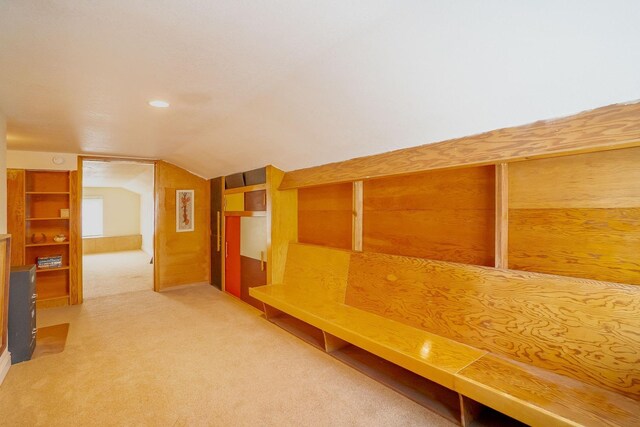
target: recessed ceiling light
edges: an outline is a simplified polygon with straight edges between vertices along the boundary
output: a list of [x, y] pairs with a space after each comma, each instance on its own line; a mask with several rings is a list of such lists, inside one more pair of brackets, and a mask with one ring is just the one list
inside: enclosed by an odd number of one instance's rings
[[167, 108], [170, 106], [169, 102], [162, 100], [152, 100], [148, 102], [149, 105], [158, 108]]

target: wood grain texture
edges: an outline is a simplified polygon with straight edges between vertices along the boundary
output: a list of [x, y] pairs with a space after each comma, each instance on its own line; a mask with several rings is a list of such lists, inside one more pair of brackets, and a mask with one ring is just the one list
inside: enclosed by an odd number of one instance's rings
[[640, 425], [640, 403], [627, 397], [531, 367], [514, 363], [488, 354], [459, 372], [456, 379], [456, 388], [460, 392], [530, 425], [574, 426], [578, 425], [591, 426], [633, 426]]
[[560, 154], [601, 151], [607, 149], [640, 146], [640, 103], [611, 105], [559, 119], [540, 121], [527, 125], [496, 130], [477, 135], [380, 154], [288, 172], [281, 185], [281, 189], [286, 189], [353, 181], [369, 178], [412, 173], [428, 170], [507, 162], [529, 158], [554, 156]]
[[25, 206], [25, 171], [21, 169], [7, 169], [7, 232], [12, 235], [11, 246], [11, 262], [12, 266], [25, 265], [24, 257], [26, 228], [25, 219], [26, 215]]
[[297, 289], [337, 303], [342, 303], [344, 299], [349, 267], [350, 253], [346, 251], [338, 250], [316, 246], [297, 244], [290, 244], [288, 249], [283, 284], [292, 289]]
[[508, 268], [508, 233], [509, 229], [508, 216], [509, 209], [508, 190], [508, 164], [502, 163], [497, 165], [496, 164], [495, 201], [495, 268]]
[[70, 243], [69, 248], [69, 304], [73, 305], [82, 303], [83, 299], [82, 288], [82, 280], [81, 270], [82, 262], [82, 246], [81, 217], [80, 213], [82, 200], [81, 182], [77, 171], [71, 171], [69, 174], [70, 202], [69, 200], [70, 216], [68, 223], [68, 238]]
[[[204, 282], [209, 282], [210, 266], [209, 260], [210, 242], [210, 213], [209, 188], [208, 181], [192, 174], [176, 166], [162, 161], [156, 163], [156, 227], [155, 264], [157, 269], [156, 284], [156, 290], [160, 290], [177, 285]], [[195, 205], [194, 214], [195, 228], [193, 232], [176, 232], [176, 189], [195, 189]]]
[[640, 147], [625, 149], [514, 163], [510, 165], [509, 186], [510, 209], [577, 208], [640, 208]]
[[356, 251], [363, 251], [363, 229], [364, 207], [364, 186], [362, 181], [357, 181], [353, 183], [353, 199], [352, 240], [352, 249]]
[[332, 185], [302, 189], [298, 191], [298, 238], [299, 242], [346, 249], [352, 249], [353, 188], [351, 183]]
[[26, 178], [25, 187], [26, 192], [69, 192], [70, 190], [69, 171], [28, 170]]
[[539, 274], [496, 269], [412, 258], [370, 253], [352, 253], [345, 303], [349, 305], [506, 357], [633, 397], [640, 398], [640, 328], [640, 287]]
[[271, 306], [330, 334], [446, 387], [454, 389], [454, 374], [486, 353], [455, 341], [357, 309], [324, 298], [323, 293], [313, 289], [305, 290], [301, 283], [296, 287], [286, 284], [252, 288], [251, 295]]
[[278, 191], [278, 188], [284, 176], [284, 172], [270, 165], [266, 167], [267, 191], [267, 224], [271, 224], [267, 234], [267, 284], [282, 283], [284, 279], [284, 274], [288, 248], [290, 242], [298, 242], [298, 230], [297, 226], [298, 218], [297, 190]]
[[510, 217], [509, 267], [516, 269], [640, 285], [640, 208], [616, 208], [614, 209], [511, 209]]
[[494, 266], [494, 188], [495, 178], [493, 165], [483, 167], [441, 171], [432, 171], [419, 174], [364, 181], [364, 208], [363, 249], [367, 251], [420, 257], [490, 266]]

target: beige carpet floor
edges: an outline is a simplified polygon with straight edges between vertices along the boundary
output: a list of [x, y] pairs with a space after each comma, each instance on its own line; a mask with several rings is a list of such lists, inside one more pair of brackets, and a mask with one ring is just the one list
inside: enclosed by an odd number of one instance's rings
[[94, 254], [83, 255], [83, 298], [92, 298], [129, 292], [153, 289], [153, 265], [149, 263], [151, 257], [142, 250]]
[[198, 285], [161, 293], [143, 291], [90, 299], [82, 305], [38, 311], [38, 326], [71, 323], [65, 351], [12, 366], [0, 390], [0, 424], [14, 426], [425, 426], [451, 426], [451, 423], [305, 343], [260, 317], [258, 311], [207, 285]]

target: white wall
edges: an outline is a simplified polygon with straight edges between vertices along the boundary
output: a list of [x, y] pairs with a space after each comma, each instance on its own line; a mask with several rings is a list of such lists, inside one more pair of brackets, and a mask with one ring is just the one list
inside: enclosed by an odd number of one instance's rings
[[83, 197], [100, 196], [103, 198], [104, 208], [104, 236], [118, 236], [135, 235], [140, 234], [141, 230], [140, 225], [140, 215], [141, 207], [139, 195], [123, 188], [95, 187], [83, 187]]
[[[13, 150], [7, 150], [7, 167], [18, 169], [34, 169], [57, 170], [77, 170], [77, 154], [46, 152], [22, 151]], [[58, 165], [53, 162], [53, 158], [59, 158], [63, 160], [63, 163]]]
[[144, 172], [140, 174], [135, 178], [131, 180], [124, 185], [125, 188], [140, 195], [140, 232], [142, 236], [142, 250], [153, 257], [155, 220], [154, 215], [155, 210], [154, 187], [154, 170], [153, 166], [149, 165]]

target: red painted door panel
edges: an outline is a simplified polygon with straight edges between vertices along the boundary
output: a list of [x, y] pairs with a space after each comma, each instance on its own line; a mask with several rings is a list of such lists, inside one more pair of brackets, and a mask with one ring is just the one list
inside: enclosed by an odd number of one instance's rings
[[241, 273], [240, 250], [240, 217], [234, 216], [227, 216], [225, 219], [225, 290], [229, 293], [239, 298], [241, 297]]

